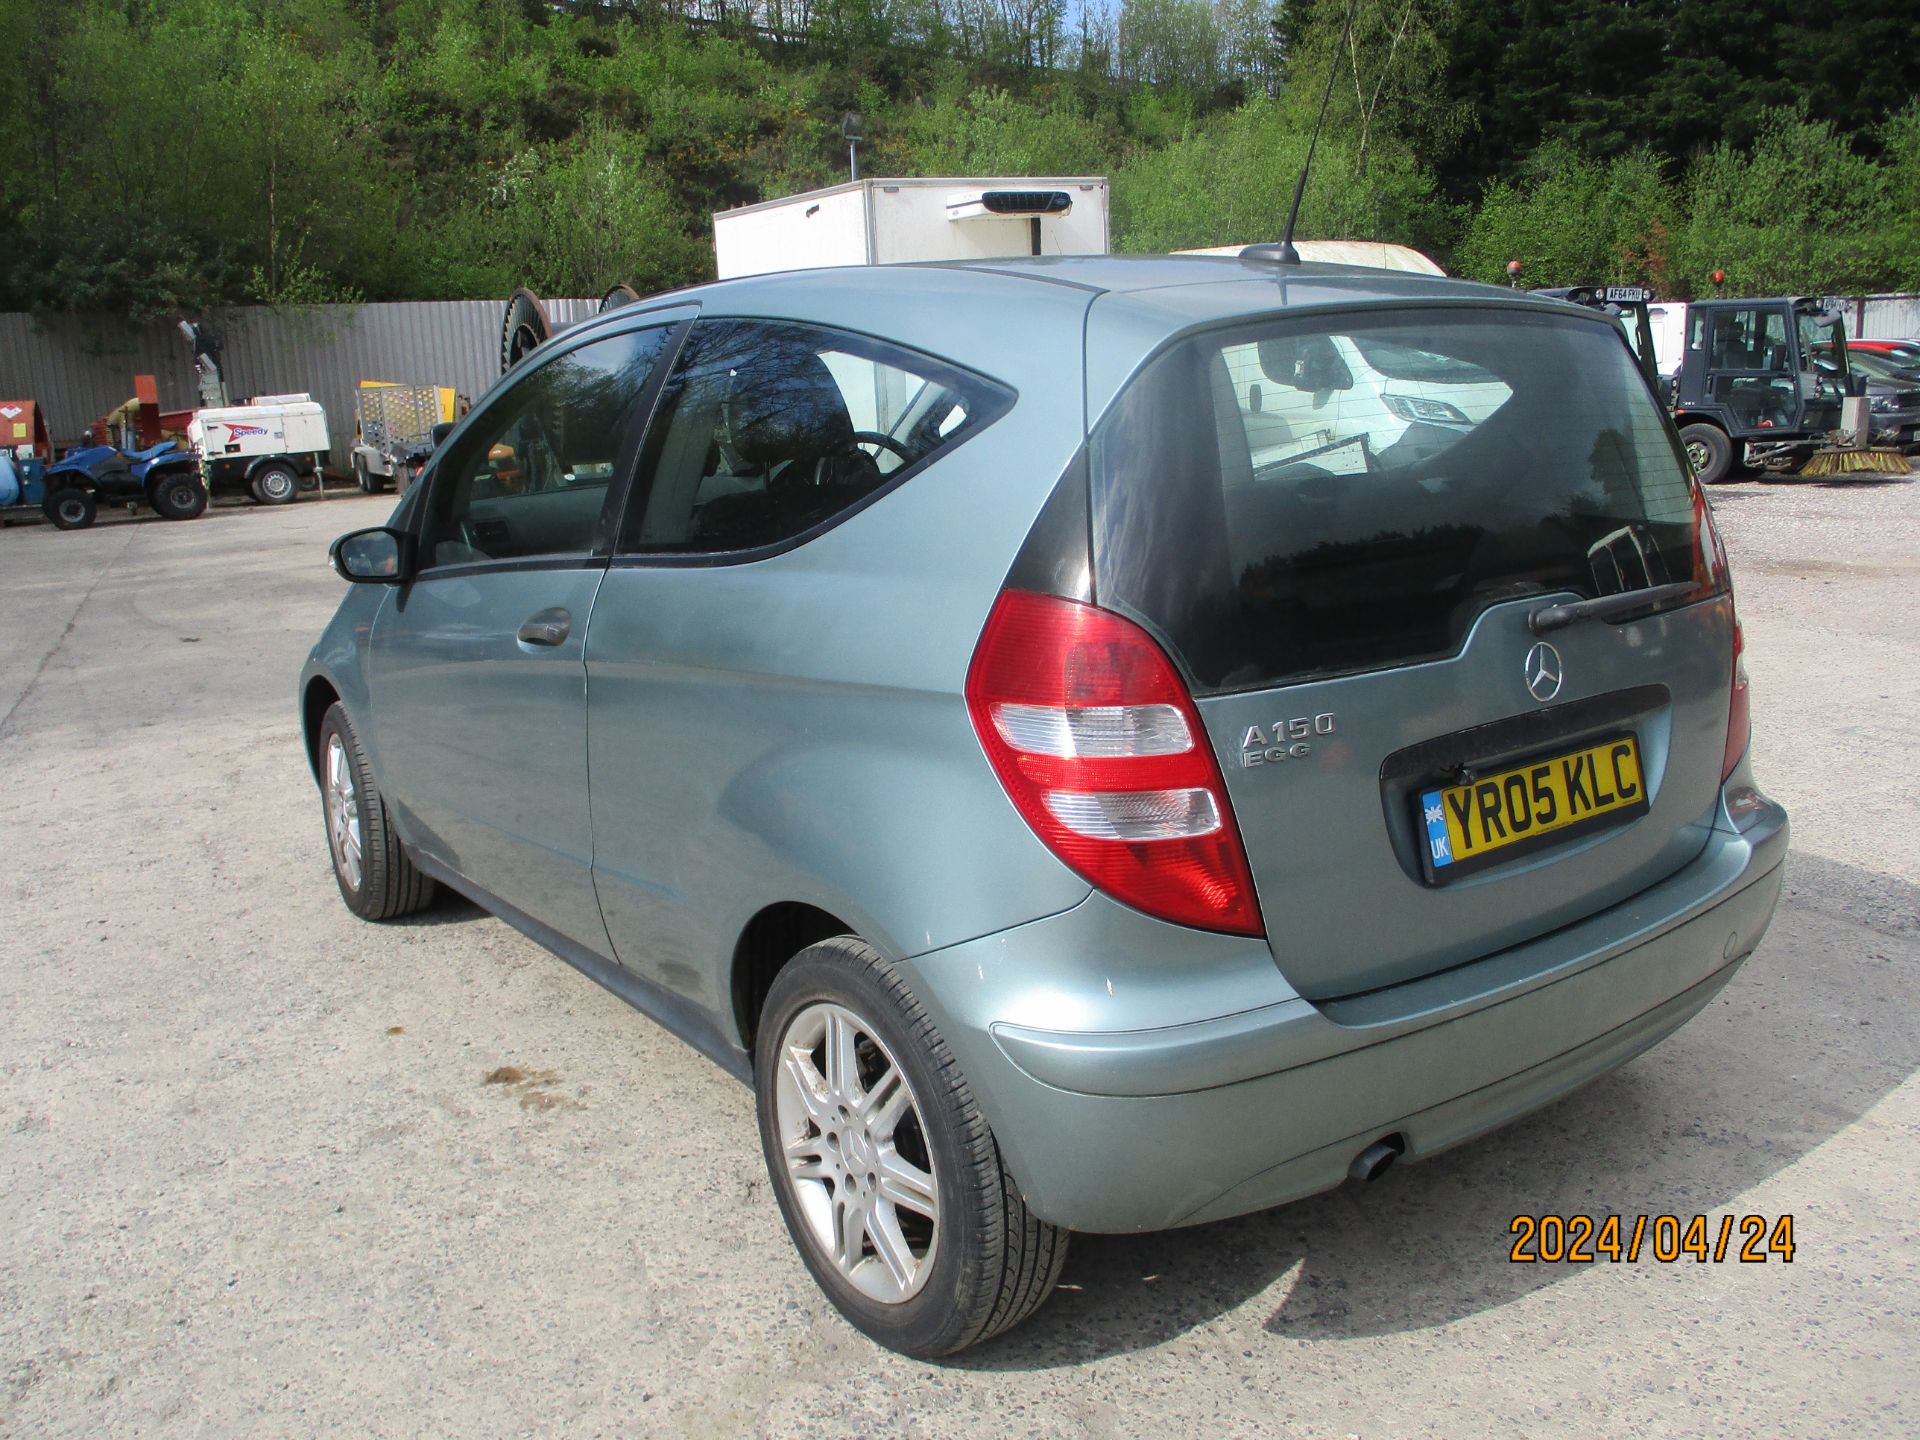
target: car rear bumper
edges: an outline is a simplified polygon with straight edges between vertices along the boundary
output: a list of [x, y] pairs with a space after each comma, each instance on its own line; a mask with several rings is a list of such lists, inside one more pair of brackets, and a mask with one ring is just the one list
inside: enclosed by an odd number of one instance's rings
[[[1764, 934], [1778, 898], [1789, 832], [1785, 812], [1750, 789], [1732, 787], [1699, 857], [1675, 875], [1626, 902], [1514, 949], [1441, 973], [1346, 1000], [1314, 1003], [1298, 997], [1176, 1024], [1064, 1029], [1025, 1023], [1046, 1008], [1080, 1014], [1072, 996], [1010, 992], [1004, 976], [1059, 974], [1052, 958], [1088, 927], [1110, 946], [1115, 928], [1099, 897], [1068, 914], [903, 962], [910, 985], [929, 1007], [980, 1099], [1029, 1205], [1045, 1220], [1080, 1230], [1118, 1232], [1191, 1225], [1273, 1206], [1339, 1185], [1359, 1151], [1388, 1136], [1415, 1159], [1488, 1131], [1621, 1065], [1691, 1019], [1725, 984]], [[1201, 988], [1220, 988], [1212, 971]]]

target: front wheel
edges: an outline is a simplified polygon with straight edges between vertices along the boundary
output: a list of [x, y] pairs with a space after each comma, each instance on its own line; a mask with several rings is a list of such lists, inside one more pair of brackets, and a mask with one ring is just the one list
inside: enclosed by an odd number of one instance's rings
[[255, 500], [262, 504], [275, 505], [291, 502], [298, 493], [299, 479], [291, 466], [276, 463], [264, 466], [253, 474], [250, 483], [250, 490]]
[[344, 707], [336, 702], [325, 712], [318, 739], [319, 773], [330, 855], [342, 899], [355, 914], [366, 920], [386, 920], [415, 912], [430, 904], [436, 893], [435, 881], [419, 872], [405, 852]]
[[87, 528], [94, 523], [97, 511], [96, 497], [90, 490], [70, 485], [49, 490], [42, 503], [43, 514], [57, 528], [63, 530], [75, 530]]
[[1702, 484], [1711, 484], [1726, 479], [1732, 467], [1732, 445], [1727, 435], [1716, 426], [1702, 423], [1683, 426], [1679, 432], [1689, 460], [1697, 477]]
[[813, 944], [782, 968], [769, 992], [756, 1042], [755, 1087], [763, 1149], [782, 1216], [811, 1274], [853, 1326], [888, 1348], [919, 1358], [949, 1354], [1005, 1331], [1030, 1315], [1051, 1293], [1066, 1257], [1067, 1232], [1041, 1221], [1026, 1208], [966, 1080], [929, 1016], [877, 953], [856, 938], [844, 937]]

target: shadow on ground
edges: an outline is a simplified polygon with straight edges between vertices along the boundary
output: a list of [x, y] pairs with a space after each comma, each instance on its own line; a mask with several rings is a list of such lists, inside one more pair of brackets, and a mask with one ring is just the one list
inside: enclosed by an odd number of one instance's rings
[[1337, 1340], [1423, 1329], [1499, 1307], [1581, 1272], [1586, 1266], [1510, 1263], [1511, 1223], [1516, 1214], [1710, 1214], [1739, 1210], [1740, 1196], [1852, 1124], [1920, 1067], [1920, 1017], [1906, 1000], [1920, 959], [1920, 888], [1850, 866], [1795, 854], [1774, 928], [1758, 953], [1702, 1015], [1647, 1055], [1574, 1095], [1495, 1134], [1386, 1176], [1264, 1213], [1194, 1229], [1133, 1237], [1076, 1236], [1060, 1289], [1032, 1322], [955, 1362], [972, 1370], [1029, 1370], [1071, 1365], [1157, 1345], [1261, 1298], [1266, 1334], [1282, 1339]]
[[381, 923], [403, 928], [431, 928], [491, 919], [490, 914], [465, 897], [442, 885], [431, 905], [425, 910]]

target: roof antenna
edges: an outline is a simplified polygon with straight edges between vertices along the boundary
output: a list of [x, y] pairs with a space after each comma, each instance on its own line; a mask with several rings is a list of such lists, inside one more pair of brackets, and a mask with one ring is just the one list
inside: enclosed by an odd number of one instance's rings
[[1332, 58], [1319, 112], [1310, 139], [1309, 152], [1299, 176], [1282, 240], [1277, 244], [1257, 244], [1246, 247], [1239, 252], [1239, 259], [1262, 259], [1285, 265], [1300, 265], [1301, 258], [1293, 241], [1293, 235], [1321, 128], [1323, 124], [1341, 55], [1346, 47], [1357, 9], [1358, 0], [1350, 0], [1340, 41]]

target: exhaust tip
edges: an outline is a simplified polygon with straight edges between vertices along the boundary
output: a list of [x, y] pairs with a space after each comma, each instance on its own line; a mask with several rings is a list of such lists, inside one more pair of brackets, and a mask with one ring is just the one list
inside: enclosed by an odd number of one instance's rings
[[1350, 1164], [1348, 1174], [1352, 1180], [1370, 1182], [1386, 1172], [1406, 1149], [1404, 1139], [1397, 1133], [1375, 1141], [1356, 1155]]

